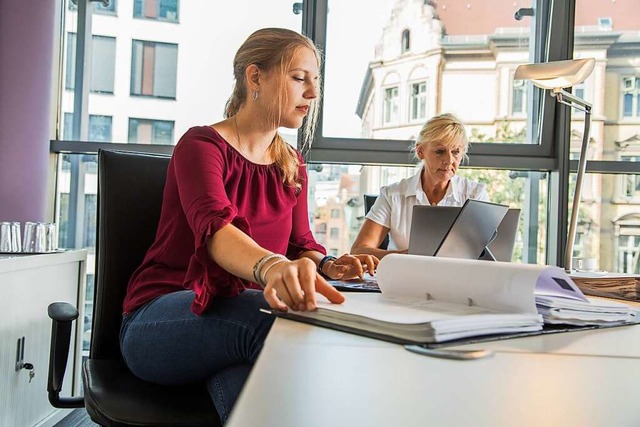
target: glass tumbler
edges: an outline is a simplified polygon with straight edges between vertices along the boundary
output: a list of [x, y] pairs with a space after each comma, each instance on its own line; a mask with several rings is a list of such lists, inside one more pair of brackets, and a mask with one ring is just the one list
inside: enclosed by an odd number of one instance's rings
[[0, 252], [12, 252], [12, 237], [11, 222], [0, 222]]
[[22, 252], [21, 229], [20, 222], [11, 222], [11, 240], [12, 252]]
[[22, 247], [24, 252], [35, 252], [36, 234], [36, 223], [32, 222], [25, 222], [25, 226], [23, 239], [23, 243]]

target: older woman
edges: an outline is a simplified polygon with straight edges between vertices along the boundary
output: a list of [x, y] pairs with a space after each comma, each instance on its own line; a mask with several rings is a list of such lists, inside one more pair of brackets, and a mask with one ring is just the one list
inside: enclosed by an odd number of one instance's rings
[[[412, 211], [414, 205], [451, 206], [462, 206], [466, 200], [470, 198], [488, 202], [488, 195], [484, 185], [456, 175], [460, 163], [466, 156], [469, 145], [463, 124], [452, 114], [443, 114], [431, 118], [423, 127], [414, 148], [416, 157], [421, 160], [421, 169], [413, 176], [382, 188], [379, 196], [367, 215], [364, 223], [351, 249], [352, 254], [370, 254], [381, 258], [389, 253], [406, 253], [408, 246]], [[390, 238], [388, 250], [377, 248], [388, 234]]]

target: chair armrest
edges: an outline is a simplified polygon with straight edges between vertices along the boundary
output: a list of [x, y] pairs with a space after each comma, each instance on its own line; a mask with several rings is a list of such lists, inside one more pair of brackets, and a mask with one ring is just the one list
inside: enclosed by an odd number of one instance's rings
[[59, 408], [79, 408], [84, 406], [84, 397], [75, 397], [61, 398], [59, 394], [62, 388], [69, 352], [72, 326], [72, 322], [78, 318], [78, 310], [70, 304], [63, 302], [56, 302], [48, 305], [48, 314], [52, 321], [52, 329], [49, 368], [47, 385], [48, 397], [52, 406]]

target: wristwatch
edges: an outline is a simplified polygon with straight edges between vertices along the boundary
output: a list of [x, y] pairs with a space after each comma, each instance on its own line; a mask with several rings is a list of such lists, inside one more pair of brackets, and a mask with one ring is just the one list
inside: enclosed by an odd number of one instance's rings
[[331, 255], [324, 256], [318, 265], [318, 270], [319, 274], [326, 278], [327, 276], [324, 274], [323, 269], [324, 266], [326, 262], [330, 261], [334, 261], [338, 259], [336, 257]]

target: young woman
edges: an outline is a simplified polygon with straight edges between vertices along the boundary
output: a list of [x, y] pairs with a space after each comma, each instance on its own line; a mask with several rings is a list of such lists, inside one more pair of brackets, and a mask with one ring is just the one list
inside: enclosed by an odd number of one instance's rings
[[268, 28], [254, 32], [238, 50], [233, 63], [235, 87], [225, 111], [226, 120], [209, 126], [195, 127], [187, 131], [177, 144], [169, 165], [157, 235], [142, 264], [131, 278], [125, 299], [121, 343], [124, 360], [135, 375], [147, 381], [164, 384], [179, 384], [205, 380], [221, 420], [226, 420], [271, 327], [273, 318], [260, 312], [260, 308], [311, 310], [316, 308], [316, 291], [334, 303], [341, 303], [345, 298], [324, 280], [323, 275], [333, 279], [363, 276], [365, 269], [372, 274], [379, 260], [371, 255], [327, 257], [325, 249], [315, 241], [309, 228], [307, 205], [307, 177], [302, 158], [277, 132], [277, 127], [300, 128], [306, 120], [305, 139], [310, 142], [315, 123], [319, 90], [320, 57], [313, 43], [307, 38], [291, 30]]
[[[454, 206], [462, 206], [466, 200], [470, 198], [488, 202], [488, 195], [484, 185], [456, 175], [460, 163], [466, 156], [469, 145], [463, 124], [452, 114], [442, 114], [431, 118], [423, 127], [413, 149], [421, 164], [421, 168], [414, 176], [382, 188], [380, 195], [366, 216], [365, 221], [350, 250], [354, 254], [370, 254], [380, 258], [389, 253], [407, 253], [413, 205]], [[390, 236], [388, 250], [377, 248], [387, 235]]]

